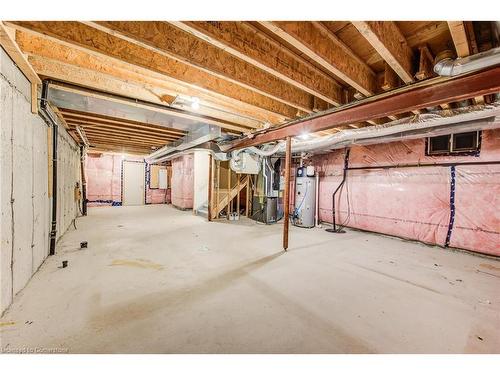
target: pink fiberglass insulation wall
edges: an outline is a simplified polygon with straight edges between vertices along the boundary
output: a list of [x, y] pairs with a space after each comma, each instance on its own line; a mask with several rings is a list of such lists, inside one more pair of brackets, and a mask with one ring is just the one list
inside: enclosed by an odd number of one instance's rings
[[[336, 196], [336, 221], [347, 226], [421, 241], [427, 243], [466, 249], [493, 255], [500, 255], [500, 213], [499, 206], [500, 186], [500, 164], [468, 165], [401, 168], [361, 170], [349, 170], [346, 183]], [[483, 131], [480, 156], [425, 156], [425, 139], [412, 140], [365, 146], [353, 146], [350, 152], [349, 167], [360, 167], [423, 163], [488, 162], [500, 161], [500, 129]], [[328, 154], [313, 156], [312, 163], [320, 174], [319, 201], [319, 213], [321, 221], [332, 222], [332, 193], [341, 181], [345, 150], [337, 150]], [[450, 226], [450, 219], [454, 203], [454, 219]], [[451, 202], [453, 179], [454, 183], [454, 202]]]
[[[86, 159], [85, 164], [85, 168], [87, 183], [87, 198], [90, 206], [121, 204], [121, 193], [122, 177], [121, 173], [122, 165], [122, 159], [121, 155], [111, 154], [89, 154]], [[150, 189], [147, 183], [146, 198], [146, 204], [151, 204], [166, 203], [170, 202], [170, 189]], [[127, 157], [126, 160], [140, 161], [144, 159]]]
[[193, 207], [194, 183], [194, 174], [193, 170], [194, 166], [194, 158], [193, 154], [188, 154], [172, 160], [172, 174], [171, 181], [172, 193], [171, 197], [173, 205], [181, 209], [189, 209]]

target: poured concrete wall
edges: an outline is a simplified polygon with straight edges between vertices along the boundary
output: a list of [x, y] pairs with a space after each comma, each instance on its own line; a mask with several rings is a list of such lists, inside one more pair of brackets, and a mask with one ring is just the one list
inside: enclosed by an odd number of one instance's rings
[[75, 187], [77, 182], [81, 187], [80, 154], [79, 148], [62, 126], [59, 126], [58, 139], [58, 191], [57, 196], [58, 200], [57, 209], [57, 240], [61, 237], [71, 225], [73, 220], [80, 214], [79, 202], [75, 200]]
[[[49, 245], [50, 215], [48, 146], [48, 127], [41, 117], [31, 113], [31, 94], [29, 82], [12, 62], [4, 50], [0, 48], [0, 187], [1, 222], [0, 229], [1, 248], [0, 261], [0, 314], [11, 304], [14, 295], [23, 288], [47, 256]], [[58, 224], [58, 237], [62, 235], [76, 215], [77, 206], [74, 202], [74, 185], [78, 178], [78, 156], [75, 145], [63, 128], [59, 137], [60, 147], [59, 159], [60, 171], [59, 209], [62, 219]]]

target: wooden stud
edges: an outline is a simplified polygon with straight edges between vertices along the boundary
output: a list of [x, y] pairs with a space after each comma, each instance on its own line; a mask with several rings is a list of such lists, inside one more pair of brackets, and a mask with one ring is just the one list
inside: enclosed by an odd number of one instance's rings
[[239, 219], [240, 211], [240, 182], [241, 175], [238, 173], [236, 174], [237, 178], [237, 196], [236, 209], [238, 217]]
[[248, 174], [246, 177], [246, 197], [245, 212], [245, 216], [248, 217], [249, 217], [249, 206], [250, 198], [249, 194], [250, 188], [250, 177]]
[[286, 140], [285, 168], [285, 182], [283, 202], [284, 208], [284, 213], [283, 242], [283, 248], [286, 252], [288, 248], [289, 232], [289, 216], [290, 194], [290, 185], [291, 163], [291, 137], [287, 135]]
[[213, 159], [212, 154], [209, 154], [209, 161], [208, 182], [208, 202], [207, 207], [208, 205], [207, 212], [207, 217], [208, 221], [212, 221], [212, 208], [213, 180]]
[[31, 83], [31, 111], [33, 114], [37, 114], [38, 112], [38, 88], [36, 83]]

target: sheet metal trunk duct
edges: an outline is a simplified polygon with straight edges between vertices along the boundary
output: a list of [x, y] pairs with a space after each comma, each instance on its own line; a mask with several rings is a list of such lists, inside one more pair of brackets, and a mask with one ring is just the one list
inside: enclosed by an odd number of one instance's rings
[[454, 59], [449, 58], [445, 58], [437, 62], [434, 67], [434, 72], [441, 76], [455, 76], [490, 67], [500, 64], [500, 47], [497, 47], [490, 50], [467, 57]]

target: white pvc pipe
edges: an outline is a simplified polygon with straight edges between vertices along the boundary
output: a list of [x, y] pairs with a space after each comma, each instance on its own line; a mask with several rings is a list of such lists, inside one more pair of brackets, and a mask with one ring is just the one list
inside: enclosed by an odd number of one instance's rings
[[315, 202], [315, 226], [317, 227], [319, 224], [319, 174], [320, 173], [316, 172], [316, 190], [315, 195], [316, 193]]
[[[404, 137], [405, 132], [411, 132], [420, 131], [425, 134], [426, 129], [441, 127], [479, 120], [492, 117], [500, 116], [500, 103], [496, 102], [489, 105], [479, 106], [471, 108], [460, 108], [451, 110], [452, 115], [450, 115], [450, 110], [442, 111], [438, 113], [430, 113], [418, 115], [408, 118], [400, 119], [383, 124], [356, 129], [348, 129], [340, 131], [330, 136], [322, 137], [309, 140], [295, 140], [292, 144], [292, 153], [305, 152], [333, 149], [359, 143], [366, 143], [367, 140], [374, 139], [379, 144], [384, 137], [397, 136]], [[270, 150], [265, 150], [266, 154], [274, 151], [277, 153], [284, 153], [285, 149], [284, 143], [279, 143]], [[246, 149], [238, 150], [238, 154], [243, 151], [255, 153], [255, 147], [251, 147]], [[258, 150], [257, 154], [261, 154], [262, 150]], [[453, 131], [452, 125], [449, 131]]]

